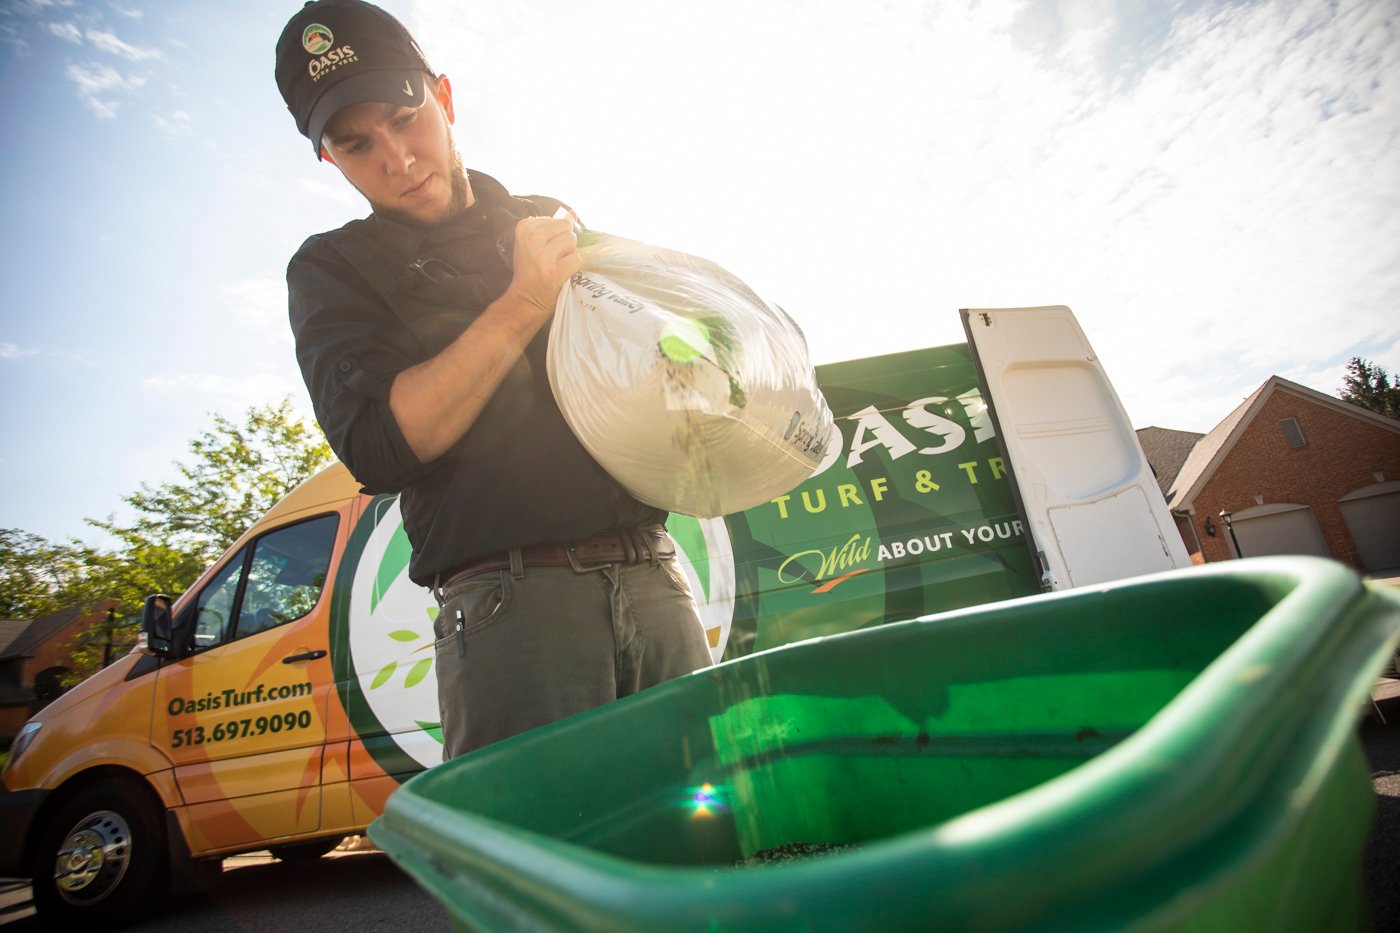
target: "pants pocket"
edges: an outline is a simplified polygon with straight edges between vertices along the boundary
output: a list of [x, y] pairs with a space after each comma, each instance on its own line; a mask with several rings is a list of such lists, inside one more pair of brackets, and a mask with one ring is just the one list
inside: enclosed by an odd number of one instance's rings
[[444, 605], [434, 624], [436, 638], [435, 649], [440, 650], [450, 647], [460, 637], [466, 637], [494, 625], [504, 617], [510, 601], [511, 587], [508, 572], [501, 571], [493, 574], [484, 574], [469, 578], [444, 590]]

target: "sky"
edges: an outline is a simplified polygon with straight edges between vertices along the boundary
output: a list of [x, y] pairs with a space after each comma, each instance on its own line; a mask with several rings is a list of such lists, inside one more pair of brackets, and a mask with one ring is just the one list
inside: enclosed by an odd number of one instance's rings
[[[1206, 432], [1273, 374], [1334, 394], [1353, 355], [1400, 373], [1400, 0], [1211, 3], [1099, 0], [916, 3], [897, 0], [593, 0], [383, 0], [454, 83], [457, 143], [468, 167], [490, 173], [517, 194], [546, 194], [568, 201], [590, 227], [707, 257], [730, 269], [802, 325], [815, 364], [964, 341], [957, 309], [1065, 304], [1073, 309], [1135, 425]], [[83, 520], [122, 514], [123, 495], [168, 480], [214, 412], [239, 421], [247, 407], [288, 398], [310, 415], [286, 319], [285, 264], [304, 238], [367, 213], [366, 204], [297, 132], [273, 82], [274, 41], [300, 3], [253, 0], [219, 4], [145, 0], [0, 0], [0, 437], [0, 525], [58, 539], [102, 540]]]

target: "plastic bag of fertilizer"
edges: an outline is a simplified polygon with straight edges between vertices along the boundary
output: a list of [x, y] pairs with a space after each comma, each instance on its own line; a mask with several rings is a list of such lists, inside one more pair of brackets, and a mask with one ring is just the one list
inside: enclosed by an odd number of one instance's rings
[[592, 456], [637, 499], [663, 509], [704, 518], [745, 510], [789, 491], [813, 474], [836, 435], [832, 415], [818, 389], [801, 330], [783, 311], [765, 302], [735, 276], [705, 259], [585, 229], [578, 234], [583, 267], [561, 291], [549, 339], [546, 371], [565, 421]]

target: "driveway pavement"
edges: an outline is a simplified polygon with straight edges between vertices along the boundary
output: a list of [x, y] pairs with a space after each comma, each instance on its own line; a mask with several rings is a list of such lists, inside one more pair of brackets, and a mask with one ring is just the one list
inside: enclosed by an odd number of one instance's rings
[[1400, 680], [1387, 680], [1378, 685], [1376, 706], [1385, 723], [1374, 713], [1363, 720], [1359, 734], [1370, 768], [1376, 796], [1376, 807], [1363, 861], [1363, 869], [1372, 912], [1373, 929], [1377, 931], [1400, 931], [1400, 847]]

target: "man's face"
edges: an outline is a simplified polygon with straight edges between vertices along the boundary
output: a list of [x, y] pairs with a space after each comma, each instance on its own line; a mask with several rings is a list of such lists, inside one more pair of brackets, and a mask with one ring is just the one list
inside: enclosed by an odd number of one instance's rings
[[421, 225], [438, 224], [473, 203], [473, 196], [449, 129], [452, 114], [450, 87], [442, 77], [436, 86], [429, 86], [430, 98], [422, 107], [412, 108], [377, 102], [356, 103], [339, 111], [326, 126], [322, 147], [355, 188], [365, 196], [378, 214]]

